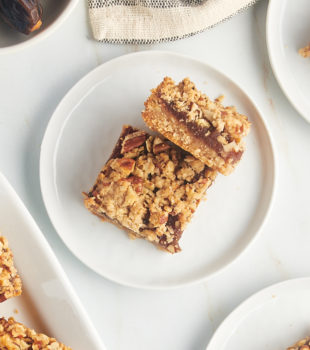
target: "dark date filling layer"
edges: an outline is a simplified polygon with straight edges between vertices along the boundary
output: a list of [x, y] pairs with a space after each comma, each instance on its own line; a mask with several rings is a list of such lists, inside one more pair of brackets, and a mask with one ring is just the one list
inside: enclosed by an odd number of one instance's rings
[[[224, 152], [223, 144], [219, 142], [217, 138], [222, 134], [216, 130], [214, 126], [207, 127], [201, 126], [194, 122], [186, 121], [187, 117], [187, 112], [180, 112], [175, 110], [173, 103], [168, 103], [159, 97], [163, 103], [165, 108], [181, 123], [187, 127], [194, 137], [200, 138], [207, 146], [213, 150], [223, 158], [225, 159], [232, 159], [234, 163], [239, 161], [244, 151], [240, 151], [236, 152], [234, 151]], [[229, 144], [232, 140], [228, 134], [225, 138]]]
[[[172, 228], [174, 232], [173, 237], [173, 241], [169, 243], [167, 241], [167, 237], [165, 234], [161, 236], [157, 236], [159, 240], [159, 245], [163, 247], [163, 248], [167, 248], [169, 245], [173, 245], [176, 249], [176, 252], [180, 250], [178, 242], [180, 239], [182, 235], [183, 231], [182, 231], [174, 226], [178, 220], [178, 215], [175, 216], [169, 215], [167, 224], [165, 225]], [[126, 231], [131, 233], [135, 236], [139, 237], [144, 238], [143, 234], [142, 234], [144, 230], [156, 230], [153, 228], [146, 228], [148, 227], [139, 230], [141, 234], [135, 232], [121, 224], [117, 219], [113, 219], [104, 213], [103, 213], [96, 211], [96, 215], [100, 218], [107, 221], [115, 224]], [[91, 194], [90, 192], [89, 195]], [[7, 299], [2, 299], [5, 300]]]

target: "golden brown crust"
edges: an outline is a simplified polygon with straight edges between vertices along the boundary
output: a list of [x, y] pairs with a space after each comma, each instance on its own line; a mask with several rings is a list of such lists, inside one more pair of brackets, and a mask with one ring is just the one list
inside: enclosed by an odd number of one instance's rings
[[289, 350], [310, 350], [310, 337], [307, 337], [299, 341], [294, 345], [286, 349]]
[[22, 283], [20, 278], [14, 265], [13, 256], [12, 252], [8, 246], [8, 242], [6, 238], [0, 235], [0, 303], [10, 298], [21, 295], [22, 291]]
[[207, 188], [211, 185], [217, 174], [194, 157], [159, 137], [152, 136], [143, 131], [125, 125], [111, 157], [98, 176], [95, 184], [85, 199], [85, 205], [92, 213], [113, 223], [122, 228], [132, 236], [146, 239], [161, 248], [171, 253], [180, 252], [179, 240], [186, 225], [190, 220], [200, 201], [203, 197]]
[[250, 124], [246, 117], [238, 113], [234, 107], [224, 107], [221, 103], [221, 98], [212, 101], [205, 95], [198, 91], [193, 83], [187, 78], [177, 85], [174, 82], [171, 78], [166, 77], [163, 81], [156, 89], [152, 90], [152, 94], [145, 103], [145, 109], [142, 113], [143, 119], [150, 128], [160, 133], [177, 145], [190, 153], [207, 165], [213, 169], [227, 175], [233, 170], [240, 159], [244, 150], [244, 145], [241, 139], [248, 134], [250, 128]]
[[22, 324], [17, 322], [12, 317], [7, 320], [4, 318], [0, 318], [0, 349], [13, 350], [70, 350], [72, 349], [56, 341], [56, 339], [47, 336], [43, 334], [37, 333], [33, 330], [26, 327]]

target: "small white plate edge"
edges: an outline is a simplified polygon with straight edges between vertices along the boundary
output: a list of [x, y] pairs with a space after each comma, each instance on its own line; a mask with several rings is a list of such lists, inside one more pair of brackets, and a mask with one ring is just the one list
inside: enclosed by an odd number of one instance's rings
[[298, 96], [297, 95], [294, 90], [286, 85], [285, 84], [281, 77], [282, 74], [277, 66], [273, 46], [272, 41], [272, 18], [279, 18], [279, 16], [274, 16], [274, 9], [276, 5], [280, 4], [280, 6], [285, 6], [285, 2], [277, 0], [270, 0], [268, 6], [266, 20], [266, 41], [268, 54], [271, 67], [275, 77], [283, 93], [290, 103], [295, 109], [306, 121], [310, 123], [310, 114], [308, 115], [304, 108], [294, 101], [294, 96]]
[[[288, 287], [293, 287], [300, 284], [305, 283], [309, 284], [310, 288], [310, 277], [301, 277], [282, 281], [266, 287], [255, 293], [250, 296], [243, 301], [222, 321], [214, 333], [212, 337], [207, 346], [206, 350], [225, 350], [224, 348], [234, 330], [236, 329], [244, 317], [245, 317], [251, 312], [253, 308], [258, 306], [267, 300], [268, 297], [271, 298], [275, 297], [284, 290]], [[225, 342], [221, 341], [221, 339], [225, 339]], [[230, 330], [227, 333], [227, 329]]]

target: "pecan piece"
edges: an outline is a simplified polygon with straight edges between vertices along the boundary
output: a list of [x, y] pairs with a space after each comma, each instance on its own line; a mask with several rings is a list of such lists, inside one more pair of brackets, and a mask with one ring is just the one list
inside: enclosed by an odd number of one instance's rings
[[131, 172], [134, 170], [135, 162], [135, 160], [130, 158], [121, 158], [117, 160], [118, 164], [121, 169], [126, 171]]
[[161, 143], [161, 144], [154, 145], [153, 149], [153, 153], [156, 154], [158, 154], [159, 153], [167, 150], [170, 149], [170, 145], [169, 145], [165, 143]]
[[136, 193], [141, 193], [143, 189], [143, 179], [137, 176], [134, 176], [127, 178], [126, 181], [130, 182], [132, 185]]
[[139, 131], [132, 134], [126, 136], [123, 142], [122, 147], [121, 153], [123, 154], [128, 152], [144, 144], [145, 141], [147, 136], [145, 132], [141, 131]]
[[155, 137], [153, 144], [153, 152], [154, 154], [158, 154], [159, 153], [167, 150], [170, 149], [170, 145], [164, 142], [163, 141], [161, 138], [157, 137]]

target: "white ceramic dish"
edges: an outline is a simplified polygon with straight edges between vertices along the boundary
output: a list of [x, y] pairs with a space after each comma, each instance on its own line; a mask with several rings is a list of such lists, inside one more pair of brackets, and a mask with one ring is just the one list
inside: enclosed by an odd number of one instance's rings
[[206, 350], [238, 350], [242, 349], [259, 350], [283, 350], [294, 344], [299, 340], [304, 338], [310, 335], [310, 305], [309, 301], [310, 285], [310, 278], [302, 278], [286, 281], [269, 287], [257, 293], [245, 301], [230, 314], [219, 327], [216, 331], [209, 344]]
[[45, 38], [58, 28], [67, 18], [77, 4], [79, 0], [64, 0], [60, 1], [40, 0], [43, 8], [43, 23], [40, 29], [28, 35], [25, 35], [13, 29], [9, 26], [0, 18], [0, 54], [4, 54], [9, 53], [28, 47]]
[[54, 254], [31, 216], [13, 189], [0, 172], [0, 231], [8, 240], [14, 255], [14, 260], [23, 282], [23, 292], [22, 296], [10, 299], [0, 305], [0, 317], [8, 317], [13, 316], [17, 321], [22, 322], [29, 327], [54, 337], [76, 350], [90, 349], [95, 350], [101, 350], [105, 349], [91, 323]]
[[273, 71], [283, 91], [289, 100], [299, 113], [310, 123], [310, 58], [306, 59], [301, 57], [298, 53], [299, 49], [307, 45], [310, 41], [310, 8], [308, 0], [297, 0], [293, 1], [287, 0], [270, 0], [268, 9], [267, 22], [267, 43], [270, 60]]
[[[204, 63], [177, 54], [155, 51], [132, 54], [115, 59], [97, 68], [80, 81], [65, 97], [56, 110], [50, 121], [43, 140], [41, 151], [40, 169], [41, 189], [48, 213], [57, 231], [67, 246], [81, 261], [101, 275], [114, 281], [131, 286], [147, 288], [159, 288], [176, 287], [205, 279], [222, 269], [238, 257], [260, 230], [270, 206], [275, 180], [275, 167], [273, 149], [265, 123], [256, 108], [247, 96], [237, 85], [224, 75]], [[182, 252], [174, 255], [162, 252], [144, 240], [131, 241], [117, 228], [101, 221], [86, 210], [83, 205], [82, 191], [89, 191], [97, 175], [109, 156], [121, 130], [123, 123], [146, 128], [141, 117], [141, 110], [151, 88], [155, 87], [167, 74], [178, 81], [187, 76], [197, 83], [198, 87], [214, 98], [223, 93], [226, 97], [224, 103], [236, 105], [238, 109], [248, 115], [253, 123], [251, 134], [247, 139], [248, 148], [240, 164], [234, 173], [229, 177], [219, 176], [209, 192], [208, 201], [201, 204], [181, 240]]]

